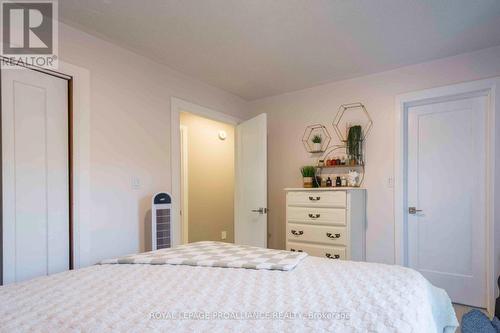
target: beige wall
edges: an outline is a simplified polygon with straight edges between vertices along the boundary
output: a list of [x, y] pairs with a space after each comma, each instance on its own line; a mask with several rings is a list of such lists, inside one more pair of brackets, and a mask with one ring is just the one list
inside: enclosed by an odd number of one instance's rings
[[[234, 126], [204, 118], [185, 112], [180, 113], [180, 123], [188, 128], [188, 198], [189, 242], [204, 241], [204, 240], [221, 241], [221, 231], [227, 231], [227, 242], [234, 242], [234, 162], [235, 132]], [[218, 133], [222, 129], [228, 134], [225, 141], [219, 140]]]
[[[148, 235], [150, 219], [151, 196], [158, 191], [170, 191], [171, 185], [170, 132], [170, 99], [175, 96], [217, 111], [244, 118], [247, 103], [234, 95], [195, 80], [117, 46], [61, 24], [59, 46], [61, 60], [88, 69], [90, 73], [90, 149], [90, 207], [86, 207], [88, 218], [81, 223], [82, 238], [89, 239], [90, 243], [82, 251], [81, 265], [90, 265], [101, 259], [138, 252], [150, 248]], [[141, 186], [136, 190], [131, 188], [132, 177], [140, 178]]]
[[[332, 122], [340, 105], [353, 102], [363, 102], [375, 123], [366, 143], [366, 177], [364, 185], [368, 190], [367, 205], [367, 260], [388, 263], [394, 263], [394, 224], [393, 189], [388, 184], [388, 179], [394, 176], [394, 127], [395, 99], [397, 94], [495, 76], [500, 76], [500, 47], [480, 51], [358, 78], [319, 86], [308, 89], [259, 100], [251, 103], [253, 114], [268, 112], [269, 140], [268, 152], [269, 188], [269, 211], [268, 222], [270, 235], [269, 246], [275, 248], [285, 248], [285, 195], [282, 188], [302, 185], [298, 168], [303, 165], [313, 162], [302, 146], [301, 139], [305, 126], [316, 123], [322, 123], [326, 125], [333, 136]], [[500, 242], [497, 242], [495, 261], [500, 260]]]

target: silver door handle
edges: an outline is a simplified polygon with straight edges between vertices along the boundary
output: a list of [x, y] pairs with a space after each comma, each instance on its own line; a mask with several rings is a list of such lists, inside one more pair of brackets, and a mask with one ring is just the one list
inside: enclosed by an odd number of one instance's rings
[[267, 214], [267, 208], [259, 208], [257, 209], [253, 209], [252, 212], [255, 212], [261, 214]]
[[415, 207], [409, 207], [408, 209], [408, 213], [414, 215], [418, 213], [418, 212], [422, 212], [424, 210], [420, 210]]

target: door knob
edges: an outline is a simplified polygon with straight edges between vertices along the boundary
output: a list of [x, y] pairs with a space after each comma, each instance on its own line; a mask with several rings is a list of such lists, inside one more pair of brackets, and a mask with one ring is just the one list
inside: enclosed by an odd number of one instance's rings
[[415, 207], [409, 207], [408, 209], [408, 213], [414, 215], [418, 213], [418, 212], [422, 212], [422, 210], [420, 210]]
[[267, 208], [259, 208], [257, 209], [253, 209], [252, 212], [255, 212], [261, 214], [267, 214]]

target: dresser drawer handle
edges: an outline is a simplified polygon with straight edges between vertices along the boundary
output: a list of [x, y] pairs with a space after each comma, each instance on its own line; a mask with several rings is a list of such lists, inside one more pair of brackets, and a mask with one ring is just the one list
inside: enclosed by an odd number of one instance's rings
[[316, 219], [320, 217], [322, 215], [318, 214], [314, 214], [310, 213], [307, 215], [312, 219]]
[[322, 198], [319, 196], [315, 197], [311, 196], [309, 196], [309, 200], [312, 201], [318, 201]]
[[297, 250], [296, 250], [292, 248], [290, 250], [293, 252], [303, 252], [303, 250], [299, 250], [301, 249]]
[[331, 239], [336, 239], [341, 237], [341, 234], [339, 233], [334, 234], [330, 233], [326, 233], [326, 236]]
[[325, 256], [330, 259], [339, 259], [340, 257], [340, 255], [336, 254], [332, 256], [330, 253], [325, 253]]
[[294, 235], [299, 236], [304, 234], [304, 232], [302, 230], [298, 231], [295, 230], [291, 230], [291, 233]]

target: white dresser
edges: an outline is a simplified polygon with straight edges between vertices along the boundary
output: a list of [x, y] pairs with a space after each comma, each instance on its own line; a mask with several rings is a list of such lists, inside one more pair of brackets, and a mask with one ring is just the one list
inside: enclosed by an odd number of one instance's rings
[[319, 188], [315, 189], [295, 188], [286, 188], [286, 249], [292, 251], [301, 251], [306, 252], [310, 255], [334, 259], [340, 259], [361, 261], [365, 260], [365, 220], [366, 216], [365, 203], [366, 190], [358, 188]]

